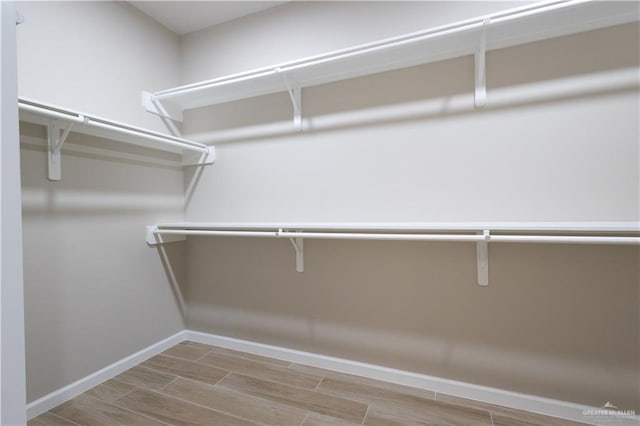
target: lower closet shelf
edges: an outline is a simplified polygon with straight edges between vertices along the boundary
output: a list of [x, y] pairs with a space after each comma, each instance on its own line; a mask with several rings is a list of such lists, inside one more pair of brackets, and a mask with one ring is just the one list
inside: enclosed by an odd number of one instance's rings
[[207, 223], [185, 222], [147, 226], [146, 241], [149, 245], [154, 245], [185, 240], [187, 236], [210, 236], [288, 238], [296, 252], [296, 272], [304, 272], [304, 239], [335, 239], [368, 240], [476, 242], [478, 285], [487, 286], [489, 282], [488, 243], [590, 244], [621, 245], [640, 245], [640, 222], [552, 222], [433, 223], [237, 223]]

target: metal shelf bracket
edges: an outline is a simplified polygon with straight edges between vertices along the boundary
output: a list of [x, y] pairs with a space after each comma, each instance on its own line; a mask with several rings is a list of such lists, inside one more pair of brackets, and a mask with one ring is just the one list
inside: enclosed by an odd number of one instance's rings
[[183, 154], [182, 166], [203, 166], [210, 165], [215, 163], [217, 157], [216, 150], [215, 146], [207, 146], [207, 152], [187, 151], [186, 150]]
[[[294, 129], [298, 131], [302, 131], [302, 90], [299, 86], [291, 84], [287, 75], [283, 73], [282, 75], [283, 79], [291, 100], [293, 108], [293, 121]], [[279, 67], [275, 70], [280, 73], [281, 71]]]
[[477, 278], [479, 286], [488, 286], [489, 282], [489, 274], [488, 247], [488, 243], [490, 240], [490, 231], [485, 229], [482, 233], [485, 241], [480, 241], [476, 243], [477, 259]]
[[[296, 253], [296, 271], [300, 273], [304, 272], [304, 247], [303, 238], [288, 238], [293, 246]], [[301, 232], [300, 230], [296, 232]], [[279, 230], [282, 232], [282, 229]]]
[[487, 102], [486, 77], [486, 55], [487, 33], [487, 29], [490, 23], [490, 19], [486, 17], [483, 21], [480, 37], [480, 45], [478, 50], [475, 54], [475, 88], [474, 103], [477, 108], [486, 106]]
[[186, 236], [182, 235], [165, 235], [157, 233], [158, 227], [156, 226], [146, 226], [145, 231], [145, 240], [149, 246], [154, 246], [160, 244], [175, 242], [184, 241], [186, 240]]
[[[61, 150], [63, 145], [73, 126], [74, 122], [68, 122], [64, 128], [58, 120], [50, 120], [47, 129], [48, 153], [48, 179], [52, 181], [61, 181]], [[85, 122], [86, 117], [80, 116]]]
[[183, 113], [182, 109], [167, 101], [160, 102], [151, 92], [143, 91], [142, 94], [142, 106], [149, 112], [157, 115], [180, 123], [183, 122]]

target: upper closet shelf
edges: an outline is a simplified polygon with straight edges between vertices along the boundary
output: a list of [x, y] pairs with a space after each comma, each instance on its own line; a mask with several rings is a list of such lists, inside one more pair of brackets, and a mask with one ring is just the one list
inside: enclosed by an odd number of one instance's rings
[[518, 232], [537, 233], [541, 232], [586, 233], [633, 233], [640, 234], [640, 222], [617, 221], [613, 222], [515, 222], [508, 222], [177, 222], [161, 223], [156, 225], [158, 229], [209, 230], [229, 230], [244, 231], [287, 230], [324, 231], [333, 232], [338, 231], [361, 232], [365, 231], [382, 232], [392, 231], [405, 232], [445, 231], [462, 232], [481, 232], [485, 230], [490, 230], [500, 232]]
[[254, 70], [186, 85], [153, 93], [143, 92], [143, 105], [149, 111], [181, 122], [184, 110], [279, 92], [288, 91], [293, 105], [295, 127], [301, 129], [301, 89], [310, 86], [467, 55], [474, 54], [476, 79], [475, 101], [477, 106], [483, 106], [486, 102], [485, 71], [485, 51], [636, 21], [640, 18], [639, 2], [621, 2], [575, 0], [542, 2], [379, 41]]
[[183, 158], [182, 165], [210, 165], [215, 161], [216, 155], [215, 147], [177, 137], [156, 132], [87, 114], [81, 113], [57, 106], [28, 99], [19, 98], [20, 121], [44, 125], [47, 129], [48, 155], [48, 179], [55, 181], [61, 180], [61, 149], [70, 131], [115, 140], [121, 142], [182, 154]]

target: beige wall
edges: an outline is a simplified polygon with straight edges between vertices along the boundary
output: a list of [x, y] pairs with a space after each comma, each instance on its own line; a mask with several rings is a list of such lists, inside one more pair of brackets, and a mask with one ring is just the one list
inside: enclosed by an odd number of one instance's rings
[[[100, 369], [183, 329], [183, 318], [170, 275], [166, 273], [162, 254], [144, 243], [144, 226], [155, 222], [183, 219], [183, 173], [177, 156], [71, 133], [62, 153], [62, 182], [48, 182], [43, 127], [23, 124], [21, 129], [25, 282], [27, 375], [27, 401], [32, 401]], [[143, 89], [159, 89], [177, 84], [179, 69], [177, 37], [123, 2], [26, 2], [18, 6], [26, 21], [18, 28], [19, 94], [113, 119], [158, 130], [164, 129], [159, 120], [141, 108], [140, 93]], [[183, 273], [181, 244], [165, 247], [178, 282]]]
[[[62, 182], [47, 181], [45, 144], [41, 128], [22, 124], [22, 165], [27, 375], [28, 401], [32, 401], [94, 372], [183, 329], [183, 316], [176, 293], [184, 277], [182, 244], [167, 245], [166, 254], [148, 247], [144, 240], [144, 227], [149, 224], [170, 220], [181, 220], [183, 202], [182, 169], [173, 157], [117, 145], [110, 141], [72, 135], [63, 153]], [[173, 270], [174, 279], [166, 266]], [[106, 145], [114, 149], [98, 148]]]
[[[473, 59], [467, 57], [310, 88], [303, 91], [304, 133], [291, 132], [291, 106], [285, 93], [188, 112], [184, 130], [203, 140], [234, 140], [218, 144], [218, 162], [199, 176], [198, 185], [187, 197], [186, 218], [193, 221], [638, 221], [640, 217], [638, 70], [638, 26], [633, 24], [490, 52], [487, 59], [489, 108], [473, 110]], [[188, 245], [188, 328], [357, 360], [568, 401], [599, 406], [608, 400], [624, 408], [639, 410], [639, 255], [638, 248], [493, 244], [490, 249], [490, 286], [482, 289], [475, 284], [475, 250], [472, 244], [329, 241], [306, 241], [304, 274], [295, 273], [293, 251], [288, 241], [253, 239], [189, 238]], [[389, 19], [390, 27], [360, 18], [371, 3], [327, 4], [314, 3], [305, 9], [302, 4], [283, 5], [256, 16], [182, 38], [186, 81], [271, 64], [337, 47], [330, 40], [370, 41], [402, 29], [401, 20]], [[347, 29], [328, 18], [340, 8], [355, 24]], [[219, 53], [231, 45], [223, 61], [206, 55], [205, 48]]]
[[[639, 132], [638, 73], [638, 26], [633, 24], [490, 52], [487, 61], [489, 108], [473, 109], [473, 59], [467, 57], [309, 88], [303, 91], [303, 112], [307, 131], [259, 137], [249, 136], [274, 128], [292, 130], [291, 106], [287, 94], [276, 94], [187, 112], [184, 131], [213, 138], [220, 134], [235, 134], [239, 140], [218, 146], [218, 164], [205, 170], [187, 203], [186, 218], [193, 221], [573, 221], [637, 221], [640, 216]], [[620, 80], [628, 82], [620, 88], [603, 90], [602, 83], [613, 84]], [[557, 96], [558, 86], [576, 88], [571, 94]]]
[[158, 131], [167, 131], [159, 117], [149, 113], [141, 106], [141, 90], [155, 91], [174, 86], [179, 82], [181, 66], [178, 36], [125, 2], [107, 1], [18, 1], [17, 8], [25, 18], [24, 23], [18, 27], [18, 59], [19, 95], [118, 121]]
[[185, 84], [281, 63], [356, 45], [413, 32], [531, 3], [531, 1], [464, 1], [460, 2], [440, 1], [312, 1], [308, 2], [290, 2], [258, 13], [186, 35], [181, 38], [182, 79]]
[[638, 342], [639, 249], [627, 247], [497, 244], [490, 246], [490, 286], [476, 286], [475, 245], [464, 243], [373, 242], [305, 240], [305, 272], [295, 273], [295, 256], [289, 241], [283, 240], [191, 237], [188, 243], [188, 328], [196, 330], [334, 356], [520, 392], [597, 406], [610, 400], [620, 407], [638, 410]]

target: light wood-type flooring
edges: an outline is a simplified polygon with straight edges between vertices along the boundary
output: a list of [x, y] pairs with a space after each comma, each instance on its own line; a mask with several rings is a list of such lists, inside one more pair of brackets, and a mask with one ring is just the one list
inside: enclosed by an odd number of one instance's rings
[[31, 420], [29, 426], [54, 425], [230, 425], [268, 424], [273, 425], [483, 425], [490, 426], [573, 425], [577, 423], [384, 382], [191, 342], [183, 342], [71, 400]]

